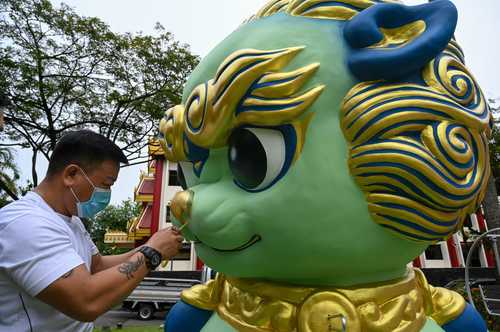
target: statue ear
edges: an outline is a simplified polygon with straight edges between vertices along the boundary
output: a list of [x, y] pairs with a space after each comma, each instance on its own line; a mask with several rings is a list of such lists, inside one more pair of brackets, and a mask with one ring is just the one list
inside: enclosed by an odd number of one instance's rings
[[456, 27], [458, 15], [456, 7], [448, 0], [436, 0], [426, 4], [415, 6], [407, 6], [400, 4], [377, 4], [363, 11], [351, 19], [345, 26], [344, 35], [347, 42], [352, 48], [348, 63], [350, 69], [355, 76], [362, 81], [384, 80], [393, 80], [406, 77], [418, 71], [444, 50], [452, 38]]

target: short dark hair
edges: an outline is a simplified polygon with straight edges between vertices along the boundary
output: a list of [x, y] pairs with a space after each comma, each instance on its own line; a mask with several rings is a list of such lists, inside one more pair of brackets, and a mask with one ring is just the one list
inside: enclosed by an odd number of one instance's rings
[[127, 158], [119, 147], [106, 137], [89, 130], [79, 130], [70, 132], [64, 135], [58, 142], [55, 147], [50, 159], [47, 174], [49, 176], [57, 174], [70, 164], [76, 164], [88, 171], [92, 171], [95, 167], [100, 165], [105, 161], [111, 160], [119, 163], [128, 164]]

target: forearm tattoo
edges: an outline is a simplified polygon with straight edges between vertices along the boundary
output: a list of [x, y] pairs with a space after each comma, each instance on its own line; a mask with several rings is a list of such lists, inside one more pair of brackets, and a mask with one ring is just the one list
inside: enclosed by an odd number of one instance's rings
[[125, 274], [129, 280], [133, 278], [134, 277], [133, 273], [140, 269], [140, 267], [144, 264], [145, 260], [143, 256], [142, 255], [138, 257], [136, 261], [128, 262], [124, 263], [118, 267], [119, 272]]

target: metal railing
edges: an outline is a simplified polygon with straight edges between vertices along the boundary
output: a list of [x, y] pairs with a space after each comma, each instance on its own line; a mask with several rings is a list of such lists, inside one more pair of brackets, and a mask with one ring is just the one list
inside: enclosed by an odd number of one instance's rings
[[482, 286], [483, 285], [479, 285], [479, 288], [483, 303], [488, 314], [494, 316], [500, 316], [500, 313], [497, 313], [491, 310], [489, 307], [487, 302], [493, 302], [500, 303], [500, 299], [490, 298], [486, 297], [485, 293]]
[[[474, 242], [471, 248], [468, 253], [465, 266], [465, 286], [468, 298], [470, 304], [475, 308], [475, 306], [472, 295], [471, 290], [471, 286], [469, 270], [473, 254], [484, 238], [488, 238], [492, 240], [492, 245], [495, 257], [495, 263], [497, 271], [497, 277], [500, 277], [500, 257], [497, 245], [497, 240], [500, 236], [500, 234], [493, 234], [497, 232], [500, 232], [500, 228], [496, 228], [488, 231], [479, 236]], [[481, 291], [482, 295], [485, 294]]]

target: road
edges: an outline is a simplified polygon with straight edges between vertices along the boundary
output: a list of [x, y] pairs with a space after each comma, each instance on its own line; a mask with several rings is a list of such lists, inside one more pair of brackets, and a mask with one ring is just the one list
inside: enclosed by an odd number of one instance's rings
[[120, 322], [124, 326], [161, 326], [164, 322], [164, 318], [167, 312], [159, 312], [155, 313], [155, 319], [144, 321], [137, 319], [137, 313], [133, 312], [112, 310], [100, 317], [95, 321], [95, 326], [98, 327], [108, 326], [111, 327], [116, 327]]

